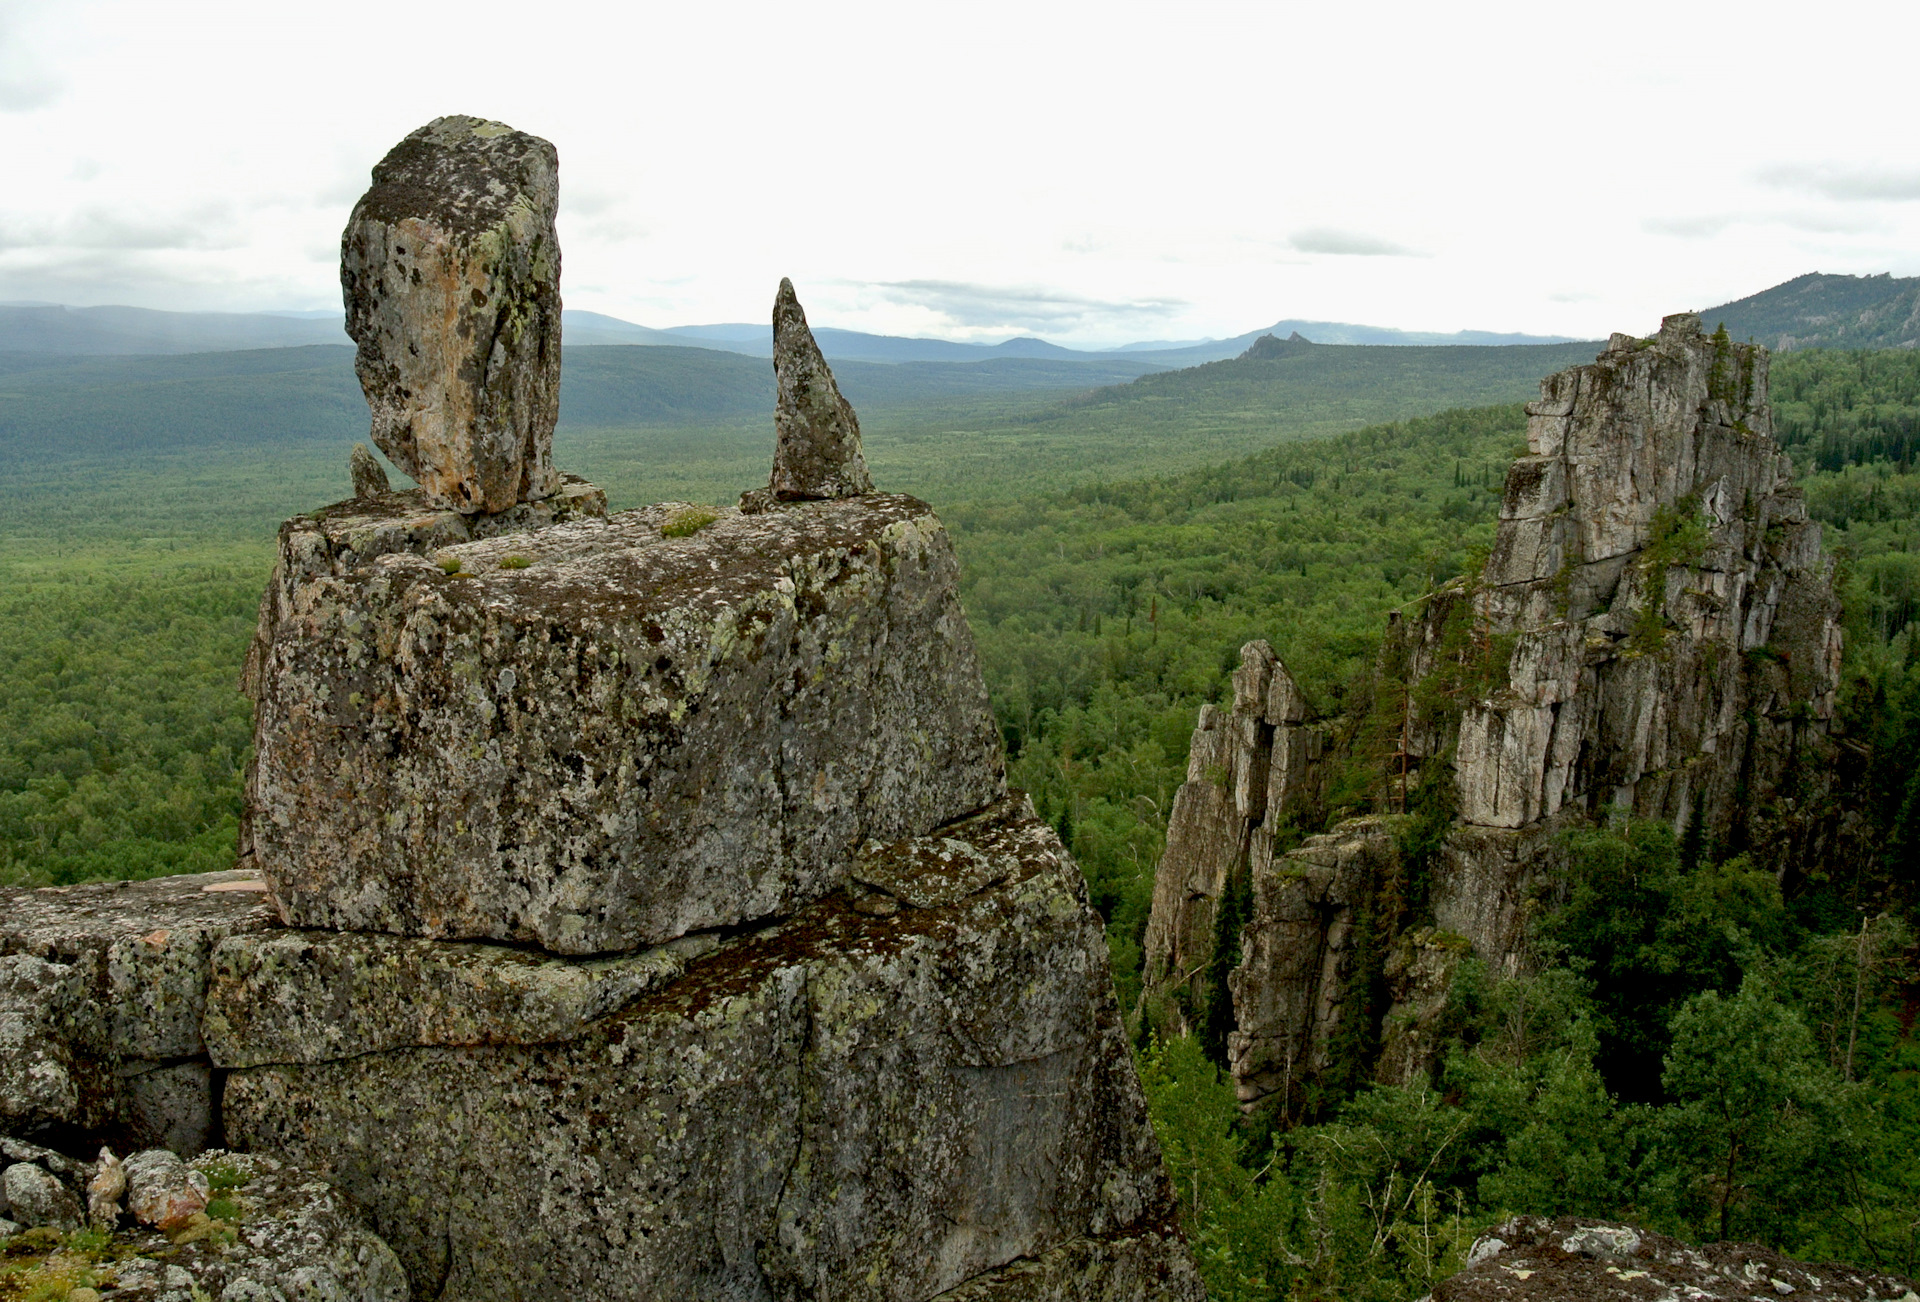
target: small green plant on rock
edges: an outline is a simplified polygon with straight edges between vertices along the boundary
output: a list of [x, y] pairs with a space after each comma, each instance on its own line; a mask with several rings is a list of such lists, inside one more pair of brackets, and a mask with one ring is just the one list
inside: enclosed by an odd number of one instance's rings
[[661, 527], [662, 537], [681, 538], [691, 536], [719, 518], [719, 512], [703, 507], [694, 507], [675, 512]]
[[516, 554], [503, 557], [498, 564], [498, 568], [505, 570], [519, 570], [527, 568], [533, 563], [530, 559]]
[[459, 558], [443, 556], [437, 559], [438, 566], [444, 573], [450, 576], [459, 574], [463, 568], [463, 563]]

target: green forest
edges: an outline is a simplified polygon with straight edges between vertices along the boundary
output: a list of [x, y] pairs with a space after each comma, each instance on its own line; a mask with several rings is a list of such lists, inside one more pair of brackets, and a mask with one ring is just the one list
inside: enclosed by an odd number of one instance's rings
[[[1920, 860], [1920, 498], [1920, 354], [1803, 351], [1773, 359], [1775, 421], [1839, 563], [1847, 634], [1843, 724], [1870, 752], [1859, 799], [1882, 857], [1784, 895], [1772, 876], [1631, 822], [1581, 834], [1572, 878], [1539, 916], [1536, 975], [1514, 980], [1469, 967], [1451, 997], [1444, 1067], [1416, 1088], [1355, 1087], [1291, 1129], [1239, 1111], [1213, 1045], [1141, 1035], [1141, 1069], [1187, 1225], [1215, 1299], [1415, 1299], [1455, 1267], [1476, 1233], [1505, 1212], [1607, 1214], [1696, 1239], [1731, 1237], [1912, 1273], [1920, 1268], [1920, 1050], [1914, 1042], [1916, 868]], [[931, 498], [954, 533], [980, 653], [1014, 775], [1073, 848], [1106, 923], [1122, 1006], [1134, 1008], [1152, 876], [1199, 704], [1221, 700], [1242, 641], [1267, 638], [1322, 711], [1337, 711], [1371, 661], [1388, 611], [1473, 568], [1488, 544], [1534, 380], [1595, 350], [1570, 346], [1502, 349], [1313, 349], [1273, 360], [1219, 363], [1095, 389], [890, 378], [861, 412], [877, 481]], [[346, 492], [344, 450], [364, 429], [358, 398], [327, 357], [246, 363], [143, 358], [140, 374], [93, 362], [73, 407], [47, 371], [0, 376], [0, 756], [0, 884], [41, 884], [214, 869], [231, 861], [251, 717], [235, 686], [280, 518]], [[555, 444], [559, 461], [607, 486], [617, 508], [668, 496], [719, 502], [766, 474], [768, 403], [726, 362], [697, 412], [668, 404], [621, 428], [619, 398], [584, 394]]]

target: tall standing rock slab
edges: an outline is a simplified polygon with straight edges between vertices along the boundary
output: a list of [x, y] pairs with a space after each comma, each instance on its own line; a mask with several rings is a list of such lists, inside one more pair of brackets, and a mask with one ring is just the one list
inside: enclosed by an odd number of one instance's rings
[[841, 498], [871, 492], [873, 484], [863, 456], [859, 424], [852, 406], [843, 398], [810, 330], [790, 280], [782, 278], [773, 312], [773, 362], [777, 379], [776, 450], [770, 490], [775, 500], [790, 501]]
[[492, 514], [559, 489], [549, 452], [558, 412], [561, 356], [560, 250], [553, 226], [557, 204], [557, 154], [551, 143], [495, 122], [459, 115], [439, 118], [403, 139], [373, 170], [373, 185], [354, 207], [341, 243], [341, 276], [349, 334], [358, 346], [356, 369], [372, 413], [371, 440], [440, 507]]

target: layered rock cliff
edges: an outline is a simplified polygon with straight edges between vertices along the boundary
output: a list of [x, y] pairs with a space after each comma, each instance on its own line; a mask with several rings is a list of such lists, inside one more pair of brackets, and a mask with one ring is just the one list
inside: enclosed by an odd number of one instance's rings
[[[1746, 851], [1785, 877], [1830, 852], [1826, 806], [1841, 639], [1829, 560], [1771, 430], [1766, 350], [1703, 334], [1697, 317], [1680, 315], [1647, 340], [1617, 334], [1597, 362], [1548, 377], [1528, 411], [1528, 452], [1510, 467], [1495, 543], [1483, 569], [1392, 615], [1362, 707], [1339, 719], [1318, 719], [1266, 642], [1244, 647], [1231, 707], [1203, 709], [1159, 870], [1147, 944], [1147, 989], [1160, 1015], [1191, 1022], [1203, 1005], [1231, 997], [1230, 1063], [1244, 1102], [1277, 1096], [1291, 1107], [1337, 1076], [1409, 1080], [1431, 1063], [1431, 1024], [1458, 956], [1472, 952], [1507, 974], [1527, 964], [1527, 904], [1558, 855], [1558, 833], [1574, 822], [1623, 814], [1663, 820], [1727, 852]], [[1218, 942], [1238, 945], [1239, 961], [1223, 992], [1204, 981]], [[1221, 902], [1239, 890], [1246, 925], [1220, 937]]]

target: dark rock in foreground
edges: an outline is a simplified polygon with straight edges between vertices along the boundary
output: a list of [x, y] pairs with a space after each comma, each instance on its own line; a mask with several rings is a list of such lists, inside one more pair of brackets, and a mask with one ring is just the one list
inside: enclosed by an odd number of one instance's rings
[[1717, 1243], [1693, 1247], [1669, 1237], [1629, 1226], [1574, 1218], [1517, 1217], [1493, 1228], [1472, 1247], [1467, 1268], [1435, 1287], [1431, 1302], [1736, 1302], [1911, 1302], [1918, 1296], [1911, 1281], [1850, 1266], [1804, 1263], [1751, 1244]]

